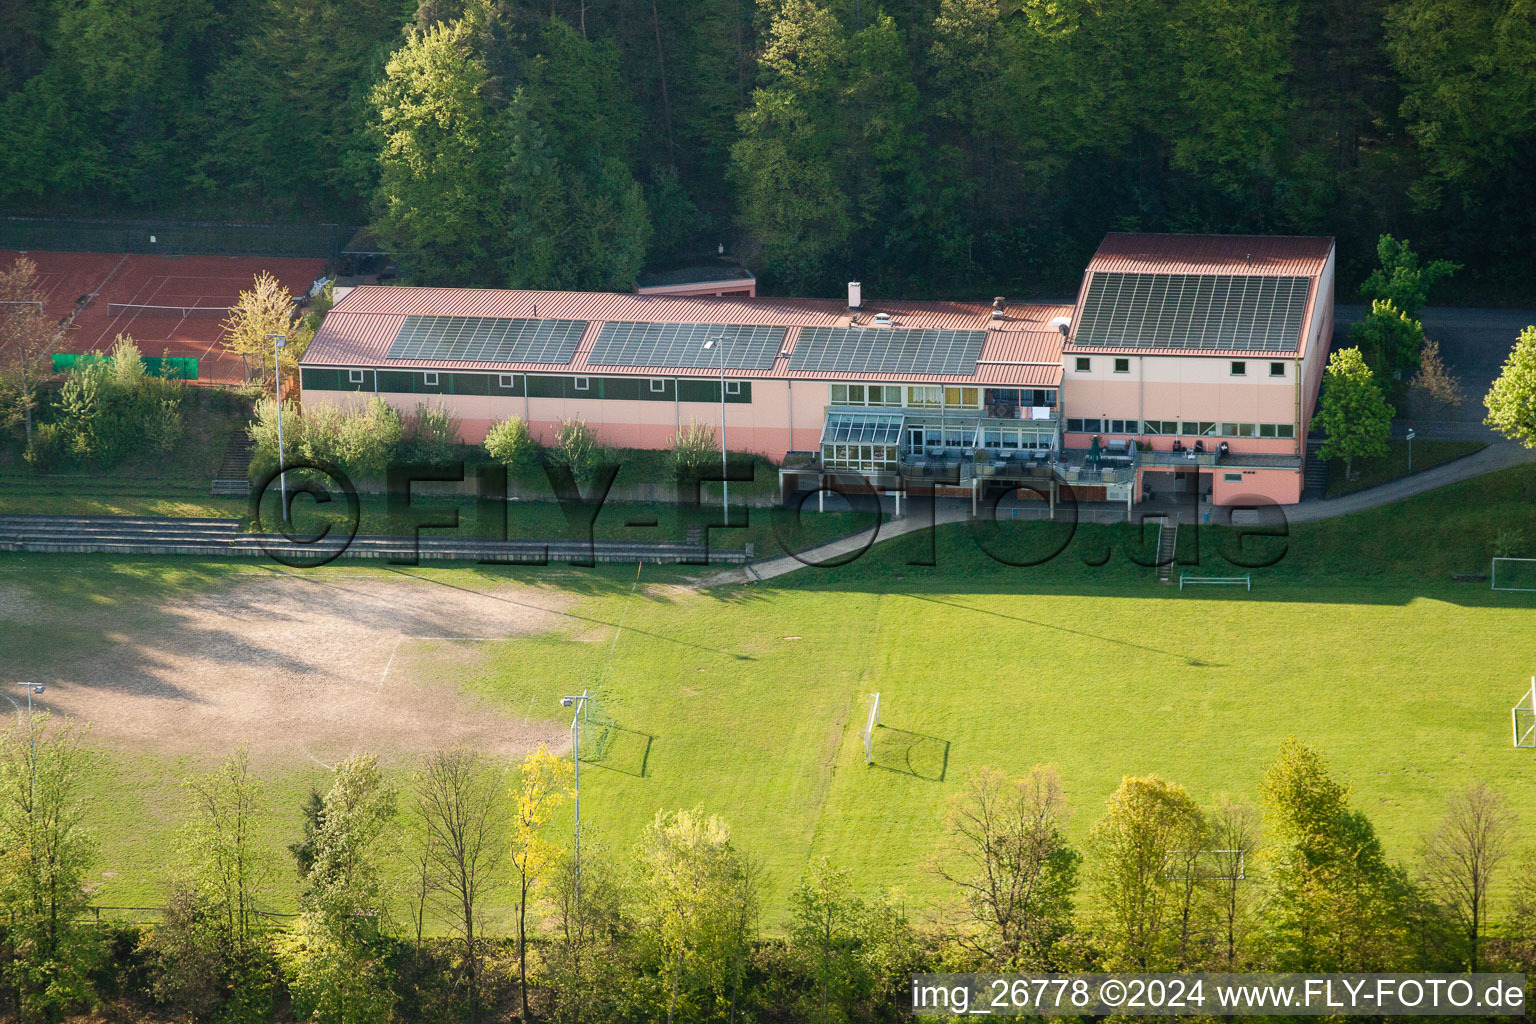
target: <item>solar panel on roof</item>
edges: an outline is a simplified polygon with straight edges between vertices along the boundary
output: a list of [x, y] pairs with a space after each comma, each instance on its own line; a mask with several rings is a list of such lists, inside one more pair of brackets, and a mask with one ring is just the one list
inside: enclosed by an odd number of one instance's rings
[[1076, 345], [1203, 350], [1290, 351], [1300, 344], [1311, 280], [1304, 276], [1202, 275], [1122, 273], [1093, 273], [1073, 336]]
[[579, 320], [410, 315], [405, 318], [386, 355], [387, 359], [566, 364], [573, 358], [588, 324]]
[[652, 366], [699, 368], [719, 366], [722, 354], [714, 348], [706, 349], [704, 344], [713, 339], [724, 346], [724, 366], [729, 369], [771, 369], [783, 345], [787, 328], [761, 325], [631, 322], [611, 321], [601, 327], [588, 364], [609, 366]]
[[985, 337], [985, 331], [887, 328], [837, 328], [815, 327], [802, 329], [789, 363], [790, 370], [814, 372], [863, 372], [958, 375], [974, 374]]

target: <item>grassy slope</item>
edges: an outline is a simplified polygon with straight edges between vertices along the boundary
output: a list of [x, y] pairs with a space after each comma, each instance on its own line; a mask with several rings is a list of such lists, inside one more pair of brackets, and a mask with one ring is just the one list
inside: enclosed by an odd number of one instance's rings
[[[1131, 545], [1128, 528], [1084, 527], [1061, 558], [1035, 570], [1005, 567], [979, 554], [963, 527], [939, 530], [936, 567], [923, 567], [924, 537], [893, 540], [841, 570], [806, 570], [761, 586], [631, 592], [629, 570], [603, 567], [582, 577], [579, 614], [609, 625], [499, 643], [460, 685], [516, 709], [559, 719], [558, 695], [600, 684], [605, 708], [620, 725], [603, 759], [583, 770], [586, 826], [622, 850], [657, 809], [697, 804], [725, 815], [769, 870], [774, 908], [813, 854], [856, 866], [868, 882], [902, 884], [920, 898], [937, 891], [921, 864], [937, 844], [941, 810], [968, 770], [986, 764], [1017, 772], [1039, 762], [1058, 764], [1085, 831], [1123, 772], [1160, 772], [1206, 799], [1222, 791], [1251, 793], [1281, 738], [1293, 733], [1322, 748], [1399, 857], [1409, 858], [1450, 790], [1478, 778], [1506, 791], [1518, 807], [1536, 798], [1529, 758], [1509, 746], [1507, 712], [1529, 672], [1536, 597], [1449, 583], [1448, 573], [1486, 563], [1489, 539], [1500, 525], [1530, 521], [1536, 470], [1521, 468], [1341, 520], [1295, 527], [1281, 563], [1255, 572], [1255, 590], [1170, 591], [1115, 551], [1101, 569], [1084, 563], [1100, 545]], [[95, 788], [111, 902], [155, 902], [185, 766], [142, 755], [116, 758]], [[5, 579], [68, 600], [153, 600], [158, 587], [212, 587], [224, 573], [258, 568], [4, 556]], [[269, 774], [277, 815], [268, 833], [275, 848], [297, 831], [297, 803], [320, 770], [296, 764]], [[865, 767], [858, 735], [870, 690], [885, 694], [875, 767]], [[488, 579], [487, 570], [431, 569], [419, 574], [469, 586]], [[1201, 546], [1210, 569], [1223, 536], [1208, 530]], [[22, 640], [0, 621], [0, 641]], [[67, 641], [67, 617], [54, 640]]]
[[[1333, 460], [1330, 464], [1330, 475], [1327, 497], [1334, 497], [1373, 487], [1409, 474], [1408, 457], [1409, 442], [1402, 440], [1390, 440], [1388, 453], [1381, 457], [1356, 460], [1353, 468], [1358, 477], [1350, 481], [1345, 478], [1345, 464], [1343, 460]], [[1419, 472], [1474, 453], [1487, 446], [1484, 442], [1428, 439], [1420, 439], [1412, 442], [1413, 472]]]

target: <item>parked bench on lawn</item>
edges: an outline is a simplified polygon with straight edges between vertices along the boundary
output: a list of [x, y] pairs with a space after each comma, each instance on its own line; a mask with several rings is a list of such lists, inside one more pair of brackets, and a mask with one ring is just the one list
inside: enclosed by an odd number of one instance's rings
[[1251, 592], [1251, 578], [1249, 574], [1239, 576], [1221, 577], [1209, 576], [1211, 577], [1193, 576], [1181, 573], [1179, 580], [1181, 592], [1186, 584], [1238, 585], [1242, 585]]

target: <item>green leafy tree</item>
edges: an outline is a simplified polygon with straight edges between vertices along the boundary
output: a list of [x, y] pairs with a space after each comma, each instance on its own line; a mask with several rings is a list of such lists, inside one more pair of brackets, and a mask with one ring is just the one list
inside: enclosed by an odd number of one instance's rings
[[1288, 739], [1260, 786], [1272, 843], [1265, 856], [1275, 892], [1268, 908], [1269, 940], [1276, 970], [1346, 971], [1387, 971], [1405, 962], [1408, 929], [1407, 914], [1413, 894], [1403, 872], [1389, 864], [1373, 826], [1364, 814], [1350, 806], [1348, 789], [1331, 777], [1320, 754], [1295, 739]]
[[373, 90], [382, 147], [374, 229], [382, 239], [400, 252], [413, 279], [426, 284], [493, 285], [499, 283], [498, 256], [506, 231], [504, 195], [505, 145], [485, 97], [489, 74], [474, 50], [470, 27], [462, 21], [414, 31], [406, 44], [389, 59], [383, 81]]
[[600, 467], [608, 461], [607, 453], [598, 440], [596, 432], [580, 418], [572, 418], [561, 422], [556, 431], [554, 443], [546, 452], [546, 457], [554, 464], [567, 467], [579, 483], [590, 483]]
[[789, 953], [795, 971], [810, 984], [799, 1019], [829, 1024], [860, 1019], [861, 1009], [871, 1005], [882, 995], [882, 979], [908, 959], [897, 953], [897, 965], [890, 964], [890, 954], [908, 943], [910, 932], [904, 919], [884, 896], [867, 901], [854, 891], [853, 875], [821, 859], [813, 864], [790, 899], [792, 922], [787, 936]]
[[756, 870], [733, 847], [728, 826], [720, 818], [695, 811], [659, 812], [643, 834], [638, 850], [641, 941], [650, 949], [664, 990], [665, 1020], [690, 1019], [719, 1012], [733, 1015], [738, 1004], [741, 976], [755, 931], [759, 903]]
[[1059, 778], [1053, 769], [1037, 766], [1023, 779], [1011, 780], [993, 768], [979, 771], [967, 781], [964, 792], [953, 797], [946, 819], [950, 846], [934, 865], [939, 876], [958, 889], [966, 926], [957, 939], [990, 968], [1000, 971], [1043, 970], [1057, 966], [1056, 947], [1072, 929], [1072, 898], [1077, 885], [1080, 856], [1063, 834], [1068, 811]]
[[1536, 325], [1522, 331], [1484, 400], [1488, 412], [1485, 423], [1506, 437], [1530, 448], [1536, 448]]
[[393, 1001], [387, 974], [374, 941], [386, 922], [383, 868], [389, 827], [396, 813], [396, 794], [384, 781], [374, 756], [361, 754], [337, 765], [334, 783], [325, 796], [321, 816], [313, 837], [311, 858], [297, 926], [281, 940], [279, 952], [286, 971], [297, 1015], [320, 1024], [361, 1024], [389, 1018]]
[[1344, 458], [1346, 475], [1351, 475], [1353, 458], [1385, 455], [1387, 451], [1387, 441], [1393, 410], [1386, 400], [1357, 347], [1332, 352], [1325, 371], [1319, 407], [1312, 426], [1325, 430], [1327, 437], [1317, 456], [1326, 459]]
[[1190, 969], [1200, 964], [1197, 887], [1200, 868], [1197, 854], [1207, 846], [1205, 815], [1183, 788], [1154, 776], [1142, 778], [1126, 777], [1110, 799], [1106, 815], [1090, 830], [1090, 874], [1094, 895], [1094, 933], [1107, 967], [1145, 971]]
[[1367, 364], [1386, 376], [1417, 369], [1425, 340], [1422, 324], [1393, 306], [1390, 300], [1378, 299], [1373, 301], [1370, 313], [1363, 320], [1351, 325], [1351, 340], [1360, 351]]
[[1436, 284], [1452, 275], [1462, 267], [1447, 260], [1435, 260], [1423, 265], [1407, 240], [1398, 240], [1384, 233], [1377, 243], [1378, 266], [1361, 286], [1361, 293], [1368, 298], [1387, 302], [1406, 317], [1411, 317], [1427, 302], [1430, 290]]
[[541, 448], [532, 437], [525, 420], [515, 415], [493, 424], [488, 431], [484, 443], [485, 450], [492, 458], [505, 465], [514, 474], [525, 473], [537, 466]]
[[96, 856], [96, 845], [86, 829], [82, 796], [89, 764], [81, 730], [65, 723], [52, 724], [47, 715], [39, 714], [0, 733], [0, 903], [5, 915], [8, 956], [1, 972], [17, 1000], [22, 1022], [59, 1021], [67, 1011], [83, 1008], [91, 994], [90, 972], [96, 950], [92, 930], [83, 921], [88, 899], [86, 880]]

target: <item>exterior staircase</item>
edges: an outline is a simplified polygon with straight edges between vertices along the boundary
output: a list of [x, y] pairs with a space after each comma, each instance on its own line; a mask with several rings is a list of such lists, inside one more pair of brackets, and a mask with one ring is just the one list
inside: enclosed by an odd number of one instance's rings
[[254, 444], [243, 431], [237, 430], [231, 437], [226, 447], [218, 470], [212, 482], [212, 495], [219, 496], [249, 497], [250, 493], [249, 470], [254, 451]]
[[1329, 462], [1318, 456], [1318, 452], [1326, 439], [1318, 437], [1308, 437], [1306, 444], [1303, 485], [1303, 497], [1321, 499], [1325, 495], [1329, 479]]
[[1157, 570], [1160, 581], [1164, 583], [1172, 583], [1173, 564], [1178, 529], [1176, 520], [1165, 517], [1158, 520], [1159, 524], [1157, 547]]

